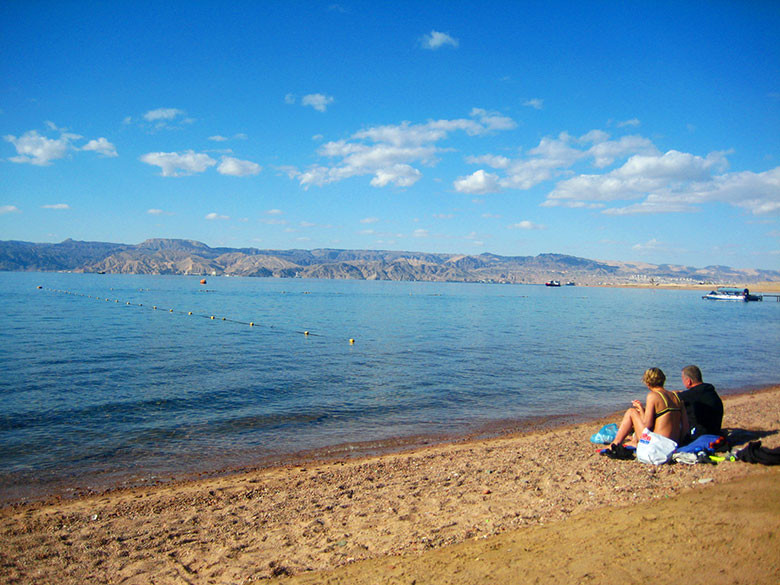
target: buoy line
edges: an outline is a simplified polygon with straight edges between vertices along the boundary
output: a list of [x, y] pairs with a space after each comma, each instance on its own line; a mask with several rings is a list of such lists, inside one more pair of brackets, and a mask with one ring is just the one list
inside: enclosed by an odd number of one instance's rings
[[[49, 292], [93, 299], [106, 302], [142, 308], [149, 310], [165, 312], [187, 316], [199, 317], [210, 320], [228, 322], [248, 326], [252, 328], [259, 328], [264, 327], [260, 323], [253, 321], [245, 321], [229, 318], [224, 316], [220, 317], [212, 314], [202, 314], [191, 311], [183, 311], [172, 308], [164, 308], [157, 305], [146, 305], [142, 303], [136, 303], [119, 299], [87, 294], [73, 291], [37, 286], [37, 290], [43, 290]], [[315, 333], [308, 330], [287, 330], [285, 332], [301, 335], [305, 337], [326, 337], [321, 334]], [[350, 338], [347, 340], [349, 345], [355, 345], [355, 338]], [[266, 327], [281, 331], [285, 330], [270, 325]]]

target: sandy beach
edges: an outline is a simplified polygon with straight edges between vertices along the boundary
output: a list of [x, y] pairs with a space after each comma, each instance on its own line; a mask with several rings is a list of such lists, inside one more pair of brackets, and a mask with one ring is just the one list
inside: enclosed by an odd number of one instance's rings
[[[237, 584], [263, 580], [282, 583], [614, 583], [623, 581], [662, 583], [780, 583], [780, 470], [736, 461], [710, 465], [667, 465], [656, 467], [602, 457], [587, 439], [611, 417], [574, 425], [488, 439], [456, 442], [387, 455], [335, 461], [315, 461], [215, 478], [115, 491], [68, 500], [57, 499], [7, 506], [0, 510], [0, 583]], [[725, 397], [725, 428], [754, 432], [767, 447], [780, 447], [780, 385], [763, 390]]]

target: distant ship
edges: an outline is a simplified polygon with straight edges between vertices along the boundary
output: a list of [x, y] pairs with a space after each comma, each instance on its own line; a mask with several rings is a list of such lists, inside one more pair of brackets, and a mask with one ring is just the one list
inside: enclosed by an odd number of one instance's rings
[[560, 281], [555, 280], [551, 280], [545, 283], [545, 285], [549, 287], [560, 287], [561, 285]]

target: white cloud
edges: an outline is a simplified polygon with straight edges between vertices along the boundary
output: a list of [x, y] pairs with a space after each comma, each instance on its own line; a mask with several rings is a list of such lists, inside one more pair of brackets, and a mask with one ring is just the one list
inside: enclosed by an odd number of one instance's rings
[[[672, 150], [662, 155], [634, 155], [621, 167], [603, 175], [581, 175], [559, 182], [547, 198], [548, 205], [569, 201], [580, 202], [630, 200], [648, 196], [650, 203], [655, 203], [658, 211], [680, 211], [688, 209], [687, 204], [694, 201], [684, 201], [679, 196], [691, 190], [697, 184], [708, 181], [712, 171], [721, 168], [726, 164], [721, 153], [712, 153], [705, 158]], [[648, 204], [635, 208], [636, 212], [648, 212]], [[670, 207], [658, 204], [663, 201], [674, 204]], [[607, 211], [606, 213], [619, 214], [624, 212]], [[678, 195], [669, 197], [674, 193]]]
[[473, 194], [483, 194], [494, 193], [500, 191], [499, 178], [497, 175], [486, 172], [480, 169], [467, 176], [458, 178], [453, 184], [457, 192]]
[[534, 98], [525, 101], [522, 105], [529, 107], [539, 110], [543, 109], [543, 100], [538, 98]]
[[17, 163], [26, 163], [41, 166], [50, 166], [51, 161], [64, 158], [71, 147], [71, 140], [82, 138], [75, 134], [66, 133], [61, 135], [59, 139], [50, 139], [39, 134], [35, 129], [27, 132], [18, 138], [8, 134], [3, 138], [15, 146], [18, 156], [12, 157], [8, 160]]
[[215, 220], [229, 220], [230, 218], [229, 216], [223, 215], [218, 214], [214, 212], [207, 214], [205, 217], [206, 220], [214, 221]]
[[260, 173], [263, 167], [251, 161], [237, 159], [232, 157], [223, 156], [217, 170], [220, 174], [240, 177], [256, 175]]
[[71, 207], [67, 204], [61, 203], [59, 204], [49, 204], [43, 205], [40, 207], [44, 209], [61, 210], [67, 210]]
[[337, 160], [332, 166], [318, 165], [301, 172], [290, 173], [290, 177], [296, 177], [302, 186], [321, 185], [337, 182], [354, 176], [373, 175], [371, 186], [383, 187], [391, 184], [400, 187], [410, 187], [422, 177], [422, 173], [412, 164], [434, 165], [438, 162], [436, 154], [442, 151], [435, 144], [445, 139], [453, 132], [461, 131], [470, 136], [486, 135], [501, 130], [513, 128], [517, 125], [512, 119], [496, 113], [476, 108], [471, 111], [471, 118], [448, 120], [434, 120], [419, 124], [405, 122], [395, 125], [377, 126], [358, 131], [347, 139], [325, 143], [317, 149], [320, 156]]
[[150, 215], [154, 215], [161, 216], [163, 215], [168, 216], [175, 215], [171, 212], [165, 211], [166, 210], [151, 208], [153, 209], [148, 209], [146, 213]]
[[2, 205], [4, 206], [0, 206], [0, 215], [11, 213], [21, 213], [21, 210], [17, 207], [13, 205]]
[[326, 95], [317, 93], [318, 94], [310, 94], [303, 96], [301, 103], [305, 106], [311, 106], [316, 110], [324, 113], [329, 105], [334, 102], [334, 98]]
[[407, 187], [411, 186], [421, 178], [422, 174], [420, 171], [406, 164], [396, 164], [391, 167], [387, 167], [376, 171], [375, 175], [370, 182], [371, 185], [377, 187], [383, 187], [389, 184], [394, 184], [399, 187]]
[[455, 48], [459, 47], [459, 41], [446, 33], [433, 30], [428, 34], [423, 36], [421, 42], [422, 47], [431, 50], [436, 50], [444, 46], [451, 46]]
[[517, 223], [508, 226], [508, 229], [536, 230], [543, 230], [547, 228], [543, 225], [534, 223], [528, 220], [524, 220]]
[[[598, 168], [604, 168], [613, 164], [616, 160], [635, 153], [639, 153], [649, 155], [656, 155], [657, 151], [651, 141], [645, 138], [638, 136], [626, 136], [622, 137], [618, 140], [608, 140], [608, 135], [596, 131], [599, 135], [589, 136], [595, 133], [589, 133], [587, 141], [595, 143], [587, 152], [586, 156], [592, 157], [594, 166]], [[581, 140], [585, 140], [584, 136]]]
[[360, 220], [360, 223], [367, 224], [372, 224], [377, 223], [379, 222], [379, 218], [373, 217], [367, 217]]
[[656, 251], [665, 249], [667, 247], [662, 242], [654, 238], [645, 243], [639, 243], [632, 246], [632, 249], [638, 251]]
[[185, 116], [185, 111], [175, 108], [159, 108], [157, 109], [149, 111], [142, 115], [144, 119], [150, 122], [171, 121], [180, 116]]
[[286, 94], [284, 99], [285, 103], [290, 104], [292, 104], [291, 105], [296, 103], [297, 98], [294, 94], [290, 93], [289, 93], [287, 94]]
[[208, 137], [208, 140], [216, 142], [224, 142], [232, 140], [247, 140], [247, 135], [243, 133], [238, 133], [230, 137], [220, 135], [216, 135]]
[[140, 157], [141, 162], [160, 167], [162, 171], [160, 175], [168, 177], [176, 177], [190, 175], [197, 173], [203, 172], [208, 168], [217, 164], [217, 161], [205, 154], [189, 150], [182, 153], [172, 152], [156, 152], [145, 154]]
[[620, 127], [637, 127], [641, 125], [640, 119], [634, 118], [629, 120], [618, 122], [617, 126]]
[[118, 155], [115, 146], [105, 138], [101, 137], [101, 138], [91, 140], [80, 149], [84, 151], [93, 151], [105, 157], [117, 157]]
[[413, 237], [418, 238], [424, 238], [429, 236], [429, 234], [428, 230], [424, 229], [417, 229], [412, 233]]
[[282, 215], [284, 212], [282, 210], [278, 209], [271, 209], [266, 211], [266, 214], [271, 215]]

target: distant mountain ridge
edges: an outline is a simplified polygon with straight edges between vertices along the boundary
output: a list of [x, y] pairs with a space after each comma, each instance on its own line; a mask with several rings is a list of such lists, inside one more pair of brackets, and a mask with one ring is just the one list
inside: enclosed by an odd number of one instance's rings
[[474, 255], [392, 251], [321, 249], [264, 250], [253, 248], [212, 248], [198, 241], [179, 239], [150, 239], [136, 245], [100, 242], [86, 242], [69, 239], [57, 244], [0, 240], [0, 271], [63, 271], [101, 273], [202, 275], [215, 275], [294, 278], [355, 279], [411, 281], [521, 283], [538, 284], [552, 279], [581, 284], [624, 284], [648, 282], [667, 283], [750, 283], [762, 281], [780, 281], [780, 271], [753, 269], [735, 269], [725, 266], [692, 267], [686, 266], [591, 260], [568, 255], [548, 253], [535, 256], [501, 256], [489, 253]]

